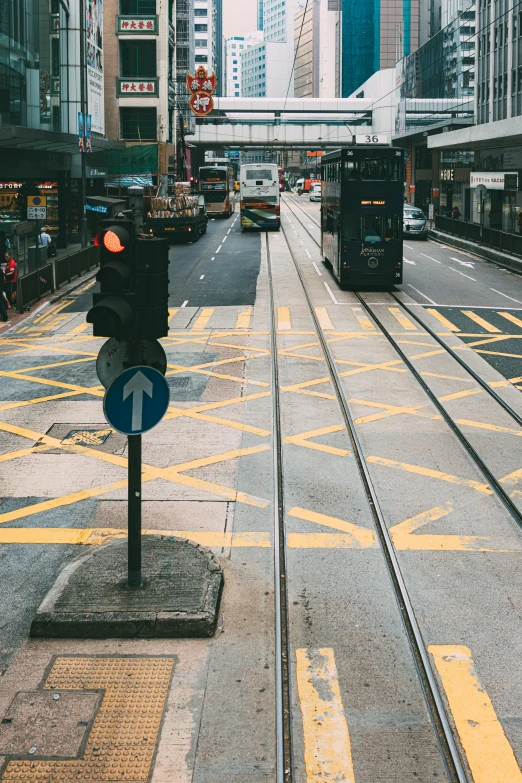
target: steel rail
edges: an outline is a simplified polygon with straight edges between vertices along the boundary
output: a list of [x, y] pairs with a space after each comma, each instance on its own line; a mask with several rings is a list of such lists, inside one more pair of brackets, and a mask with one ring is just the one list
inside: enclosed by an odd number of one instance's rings
[[289, 653], [288, 611], [286, 553], [284, 514], [284, 495], [281, 428], [277, 339], [277, 327], [269, 241], [267, 232], [266, 240], [269, 313], [271, 348], [272, 410], [273, 420], [272, 457], [274, 489], [274, 514], [273, 519], [274, 541], [275, 654], [276, 740], [276, 783], [293, 783], [293, 766]]
[[[359, 293], [353, 292], [358, 300], [400, 357], [458, 439], [484, 476], [491, 485], [495, 493], [508, 511], [518, 526], [522, 529], [522, 512], [512, 500], [453, 418], [442, 404], [391, 334], [384, 326], [378, 317]], [[522, 418], [464, 362], [452, 351], [413, 313], [395, 296], [396, 301], [408, 311], [438, 343], [445, 347], [448, 353], [489, 393], [514, 420], [522, 426]], [[298, 220], [316, 244], [320, 247], [320, 243], [316, 240], [296, 213], [294, 212]]]
[[285, 193], [285, 196], [289, 201], [291, 203], [298, 207], [311, 221], [316, 227], [320, 228], [320, 223], [313, 219], [292, 195]]
[[283, 225], [282, 230], [303, 291], [317, 333], [348, 434], [352, 443], [353, 451], [380, 542], [394, 592], [414, 659], [430, 717], [434, 727], [443, 759], [450, 779], [453, 783], [468, 783], [468, 779], [459, 753], [428, 654], [398, 560], [367, 464], [336, 366], [327, 341], [315, 311], [311, 297], [302, 272]]

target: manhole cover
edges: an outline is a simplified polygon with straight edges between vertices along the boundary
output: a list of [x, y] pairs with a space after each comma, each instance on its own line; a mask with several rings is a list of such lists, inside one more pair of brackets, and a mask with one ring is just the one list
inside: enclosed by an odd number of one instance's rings
[[72, 445], [95, 446], [104, 444], [109, 437], [114, 431], [110, 428], [104, 428], [106, 429], [94, 430], [71, 430], [62, 440], [62, 444], [67, 445]]

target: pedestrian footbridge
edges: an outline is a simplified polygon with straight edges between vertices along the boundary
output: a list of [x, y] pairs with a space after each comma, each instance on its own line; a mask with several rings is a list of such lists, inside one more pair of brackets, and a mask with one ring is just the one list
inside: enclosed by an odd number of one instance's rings
[[[197, 118], [195, 135], [190, 137], [190, 143], [210, 149], [214, 147], [248, 148], [287, 147], [313, 149], [335, 148], [352, 143], [352, 135], [373, 133], [374, 110], [372, 100], [368, 98], [328, 99], [291, 98], [285, 99], [253, 98], [218, 98], [214, 98], [214, 109], [206, 118]], [[384, 108], [379, 105], [379, 112]]]

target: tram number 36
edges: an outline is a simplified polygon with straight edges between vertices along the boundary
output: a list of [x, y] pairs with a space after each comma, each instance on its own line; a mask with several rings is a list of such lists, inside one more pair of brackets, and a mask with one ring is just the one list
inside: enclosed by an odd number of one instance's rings
[[382, 135], [375, 135], [367, 134], [365, 135], [356, 135], [355, 140], [357, 144], [387, 144], [388, 140], [386, 136]]

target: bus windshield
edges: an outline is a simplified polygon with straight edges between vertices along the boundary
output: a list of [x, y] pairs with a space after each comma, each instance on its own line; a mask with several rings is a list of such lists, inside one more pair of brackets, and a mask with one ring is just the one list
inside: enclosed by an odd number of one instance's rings
[[248, 169], [246, 172], [246, 180], [273, 180], [273, 176], [272, 172], [268, 169]]
[[227, 182], [227, 172], [224, 168], [223, 170], [209, 168], [211, 169], [200, 169], [200, 175], [201, 181], [210, 182]]

